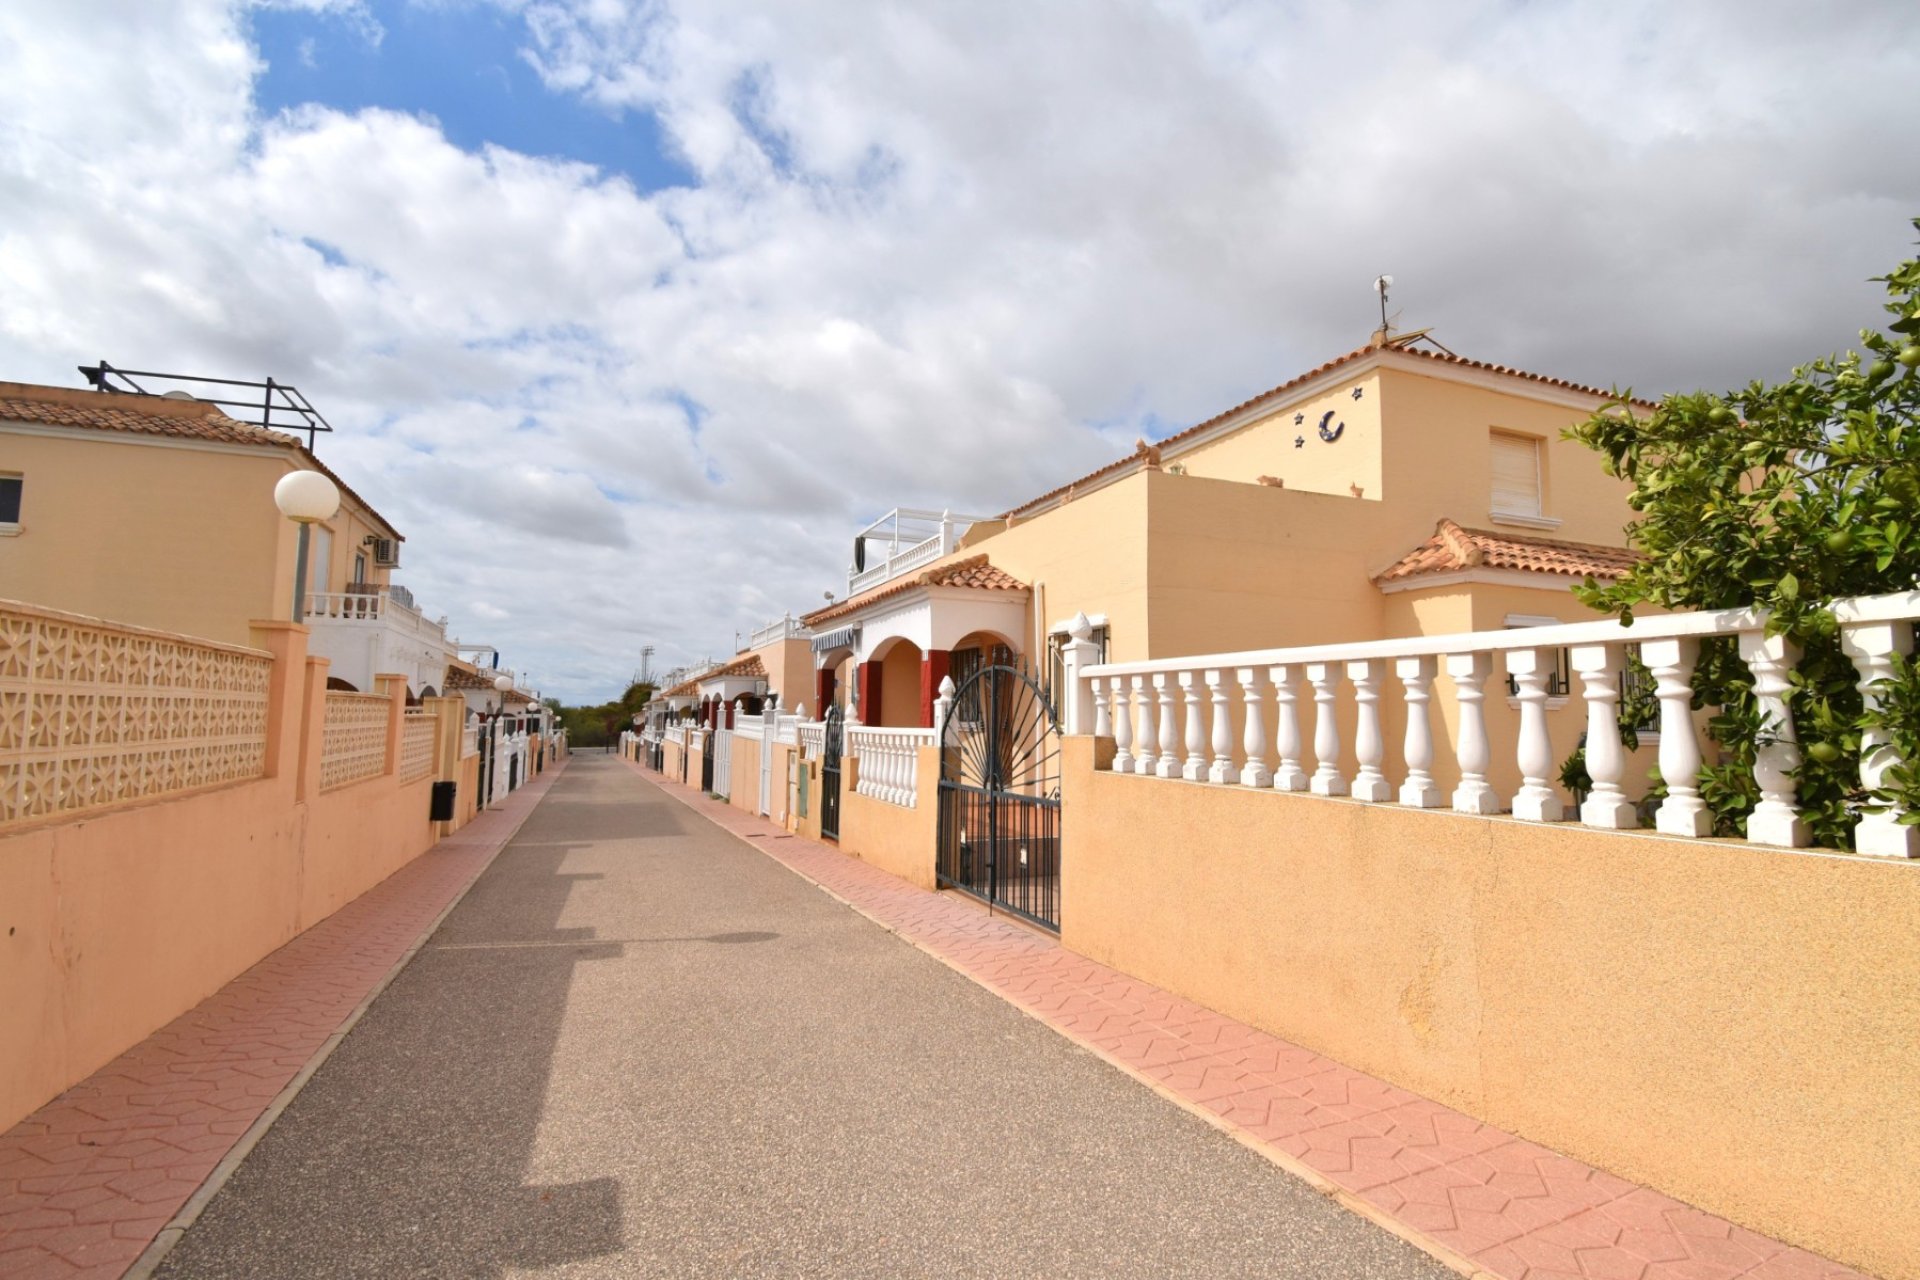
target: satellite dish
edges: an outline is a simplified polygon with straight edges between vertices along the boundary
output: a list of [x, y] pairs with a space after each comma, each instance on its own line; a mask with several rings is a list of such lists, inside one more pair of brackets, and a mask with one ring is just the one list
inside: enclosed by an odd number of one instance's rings
[[197, 397], [187, 391], [178, 389], [163, 392], [161, 397], [173, 400], [196, 401]]
[[1373, 286], [1376, 291], [1384, 295], [1394, 282], [1392, 276], [1384, 274], [1376, 277]]

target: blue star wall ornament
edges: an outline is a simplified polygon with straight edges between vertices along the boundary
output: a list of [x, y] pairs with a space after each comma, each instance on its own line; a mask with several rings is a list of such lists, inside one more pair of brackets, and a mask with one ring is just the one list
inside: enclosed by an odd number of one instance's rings
[[1301, 448], [1305, 445], [1305, 440], [1303, 436], [1297, 436], [1294, 442], [1296, 449]]
[[1362, 399], [1364, 390], [1362, 387], [1357, 386], [1352, 389], [1351, 396], [1353, 400], [1358, 401]]
[[1330, 410], [1323, 415], [1318, 426], [1318, 434], [1323, 441], [1331, 443], [1338, 440], [1344, 431], [1344, 421], [1330, 427], [1329, 425], [1335, 417], [1335, 412]]
[[1295, 416], [1294, 421], [1296, 425], [1300, 425], [1304, 423], [1305, 416], [1303, 412], [1298, 412]]

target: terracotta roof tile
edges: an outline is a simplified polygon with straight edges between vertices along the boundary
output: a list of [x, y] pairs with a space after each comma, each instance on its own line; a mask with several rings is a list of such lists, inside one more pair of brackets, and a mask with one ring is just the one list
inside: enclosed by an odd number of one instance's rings
[[1374, 578], [1376, 584], [1479, 567], [1608, 580], [1620, 578], [1643, 557], [1631, 549], [1467, 529], [1448, 519], [1441, 519], [1433, 535]]
[[397, 539], [405, 538], [295, 436], [231, 419], [211, 405], [198, 401], [0, 382], [0, 420], [271, 448], [291, 448], [306, 464], [328, 476], [346, 495]]
[[697, 678], [694, 683], [700, 683], [712, 680], [728, 678], [766, 678], [767, 671], [760, 657], [756, 655], [750, 654], [729, 662], [712, 670]]
[[[1170, 445], [1175, 445], [1252, 409], [1280, 398], [1308, 381], [1383, 350], [1369, 344], [1333, 359], [1191, 427], [1158, 441], [1154, 450], [1164, 450]], [[1393, 354], [1490, 372], [1599, 397], [1612, 399], [1614, 392], [1562, 379], [1440, 352], [1397, 345], [1387, 349]], [[1073, 489], [1142, 462], [1143, 450], [1108, 464], [1076, 480], [1056, 488], [1004, 513], [1002, 518], [1018, 516]], [[1652, 403], [1634, 398], [1633, 403], [1652, 409]]]
[[990, 564], [987, 554], [983, 553], [935, 566], [916, 575], [902, 577], [804, 616], [800, 622], [809, 628], [855, 613], [875, 602], [925, 586], [947, 586], [981, 590], [1010, 591], [1026, 591], [1026, 584]]
[[476, 690], [493, 691], [492, 679], [483, 676], [476, 670], [464, 664], [450, 663], [447, 670], [444, 685], [445, 690]]

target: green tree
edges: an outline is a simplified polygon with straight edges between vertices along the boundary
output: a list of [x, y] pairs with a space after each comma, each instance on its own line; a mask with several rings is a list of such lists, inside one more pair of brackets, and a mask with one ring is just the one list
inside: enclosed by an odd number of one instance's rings
[[[1630, 620], [1636, 604], [1679, 610], [1759, 606], [1772, 612], [1771, 628], [1803, 648], [1789, 701], [1805, 758], [1797, 776], [1801, 806], [1819, 844], [1851, 848], [1853, 821], [1861, 807], [1920, 798], [1919, 764], [1895, 772], [1877, 796], [1858, 789], [1860, 733], [1867, 725], [1853, 667], [1840, 649], [1838, 626], [1827, 605], [1836, 598], [1913, 589], [1920, 576], [1920, 374], [1920, 258], [1910, 258], [1883, 277], [1890, 320], [1883, 330], [1862, 330], [1863, 350], [1814, 360], [1777, 385], [1756, 382], [1741, 391], [1671, 395], [1646, 416], [1636, 416], [1626, 395], [1567, 433], [1605, 455], [1607, 470], [1633, 483], [1629, 537], [1648, 558], [1625, 578], [1604, 587], [1589, 581], [1580, 591], [1586, 602]], [[1702, 790], [1722, 834], [1741, 833], [1758, 796], [1751, 769], [1765, 730], [1752, 695], [1752, 678], [1729, 639], [1704, 642], [1694, 684], [1696, 706], [1715, 709], [1709, 729], [1722, 758], [1703, 772]], [[1879, 717], [1904, 759], [1920, 762], [1920, 684], [1910, 663], [1899, 663]]]

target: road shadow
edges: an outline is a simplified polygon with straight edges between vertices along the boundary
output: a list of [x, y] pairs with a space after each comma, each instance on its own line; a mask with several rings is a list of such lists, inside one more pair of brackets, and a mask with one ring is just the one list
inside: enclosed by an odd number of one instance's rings
[[158, 1276], [212, 1280], [224, 1277], [444, 1276], [498, 1277], [565, 1265], [619, 1251], [624, 1234], [619, 1184], [610, 1177], [551, 1182], [531, 1179], [549, 1081], [572, 986], [580, 966], [624, 956], [625, 945], [559, 922], [578, 886], [602, 877], [564, 870], [567, 859], [591, 841], [578, 838], [578, 813], [552, 813], [543, 805], [448, 920], [361, 1020], [165, 1260]]

